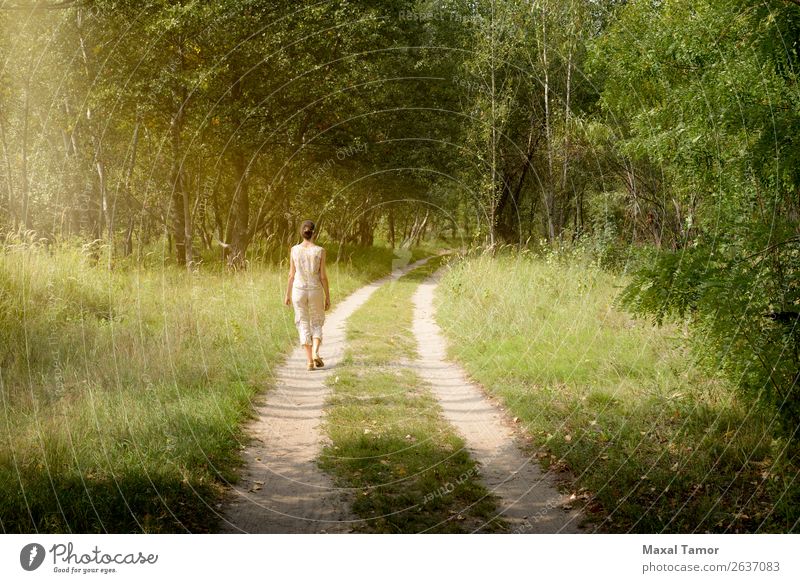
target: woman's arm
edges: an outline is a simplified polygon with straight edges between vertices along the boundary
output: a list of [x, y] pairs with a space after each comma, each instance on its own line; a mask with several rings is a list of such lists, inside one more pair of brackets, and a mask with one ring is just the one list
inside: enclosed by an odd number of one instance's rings
[[291, 294], [296, 270], [292, 255], [290, 250], [290, 265], [288, 279], [287, 289], [284, 302], [288, 307], [291, 303]]
[[320, 266], [320, 280], [323, 286], [324, 291], [325, 295], [325, 302], [324, 309], [327, 310], [330, 308], [330, 299], [329, 284], [327, 276], [325, 260], [326, 258], [326, 252], [323, 248], [321, 255]]

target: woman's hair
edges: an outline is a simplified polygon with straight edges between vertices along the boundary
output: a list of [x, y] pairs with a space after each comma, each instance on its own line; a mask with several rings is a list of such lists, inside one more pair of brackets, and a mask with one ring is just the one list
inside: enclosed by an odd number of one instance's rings
[[307, 240], [311, 239], [314, 233], [315, 225], [311, 220], [307, 220], [302, 223], [300, 231], [303, 238]]

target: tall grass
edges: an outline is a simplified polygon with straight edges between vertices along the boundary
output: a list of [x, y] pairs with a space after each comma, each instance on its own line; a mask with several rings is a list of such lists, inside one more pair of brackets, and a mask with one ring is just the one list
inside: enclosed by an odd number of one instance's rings
[[[216, 513], [225, 484], [236, 478], [242, 421], [250, 415], [252, 398], [271, 385], [275, 366], [296, 341], [291, 309], [282, 305], [286, 282], [286, 264], [251, 264], [249, 270], [231, 275], [214, 265], [204, 265], [193, 275], [171, 266], [118, 265], [113, 271], [97, 265], [81, 249], [18, 245], [0, 249], [0, 503], [0, 527], [3, 532], [212, 532], [216, 525]], [[355, 251], [348, 262], [328, 266], [334, 303], [363, 283], [390, 271], [394, 254], [386, 248]]]
[[797, 529], [800, 514], [797, 452], [791, 452], [786, 442], [772, 436], [769, 413], [751, 409], [737, 399], [732, 388], [700, 368], [687, 350], [685, 331], [676, 323], [660, 328], [632, 319], [614, 306], [624, 279], [572, 257], [568, 264], [550, 257], [536, 258], [524, 253], [471, 257], [453, 263], [437, 292], [438, 320], [450, 338], [452, 356], [463, 362], [472, 376], [500, 398], [542, 449], [543, 462], [571, 470], [575, 488], [597, 520], [598, 529], [615, 532], [785, 532]]

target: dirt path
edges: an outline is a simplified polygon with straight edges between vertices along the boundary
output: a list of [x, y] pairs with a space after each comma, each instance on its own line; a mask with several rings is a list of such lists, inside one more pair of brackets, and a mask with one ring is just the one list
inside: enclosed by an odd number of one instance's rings
[[487, 398], [481, 388], [470, 382], [460, 366], [447, 360], [445, 339], [435, 320], [433, 303], [434, 291], [443, 272], [442, 268], [420, 284], [414, 296], [415, 311], [413, 329], [422, 356], [416, 363], [417, 373], [430, 384], [444, 411], [445, 418], [455, 426], [466, 442], [467, 449], [480, 466], [480, 473], [486, 487], [500, 498], [499, 513], [510, 525], [513, 533], [578, 533], [580, 516], [576, 511], [566, 512], [560, 508], [569, 500], [555, 488], [555, 479], [541, 470], [536, 459], [531, 459], [520, 450], [508, 420]]
[[320, 427], [323, 414], [323, 406], [329, 392], [324, 383], [345, 353], [345, 321], [382, 285], [427, 262], [428, 258], [395, 270], [392, 274], [361, 288], [349, 296], [326, 316], [324, 340], [321, 351], [326, 367], [312, 372], [306, 370], [306, 359], [302, 347], [298, 346], [278, 371], [276, 386], [265, 397], [265, 401], [256, 407], [257, 418], [247, 426], [247, 430], [254, 442], [242, 452], [246, 464], [240, 482], [233, 488], [229, 500], [222, 510], [223, 525], [221, 531], [229, 533], [294, 533], [349, 532], [358, 518], [351, 514], [348, 495], [333, 485], [331, 478], [317, 467], [315, 460], [322, 451]]

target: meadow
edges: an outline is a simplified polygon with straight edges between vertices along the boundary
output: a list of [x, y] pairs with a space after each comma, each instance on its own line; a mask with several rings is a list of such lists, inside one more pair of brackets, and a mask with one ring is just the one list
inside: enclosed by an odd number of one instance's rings
[[[270, 391], [275, 368], [296, 343], [291, 309], [281, 304], [286, 282], [286, 260], [255, 261], [244, 271], [232, 273], [210, 260], [192, 274], [155, 256], [149, 263], [121, 263], [110, 270], [78, 246], [7, 245], [0, 254], [0, 526], [4, 532], [214, 532], [227, 484], [235, 482], [247, 438], [242, 429], [256, 398]], [[616, 304], [627, 276], [608, 271], [585, 258], [523, 252], [453, 256], [437, 293], [437, 319], [450, 340], [450, 354], [500, 403], [527, 438], [527, 452], [554, 471], [599, 532], [796, 532], [800, 505], [797, 451], [777, 432], [774, 412], [743, 400], [719, 374], [700, 365], [691, 348], [695, 339], [680, 321], [659, 326], [630, 316]], [[355, 511], [366, 519], [367, 532], [435, 530], [456, 531], [491, 515], [491, 503], [475, 506], [461, 526], [445, 519], [485, 495], [472, 460], [457, 456], [462, 441], [441, 418], [423, 383], [411, 372], [396, 368], [416, 354], [408, 329], [410, 294], [439, 259], [379, 291], [348, 323], [349, 351], [334, 382], [326, 420], [330, 440], [321, 462], [343, 485], [371, 493], [356, 499]], [[401, 253], [384, 246], [345, 249], [329, 267], [333, 303], [402, 262], [431, 254], [439, 243]], [[425, 471], [433, 466], [451, 476], [471, 476], [452, 497], [423, 498], [432, 487]], [[420, 458], [418, 447], [398, 456], [407, 441], [432, 445]], [[416, 505], [423, 513], [392, 513]], [[363, 464], [364, 456], [389, 463]], [[418, 476], [416, 487], [403, 476]]]
[[[246, 442], [241, 426], [251, 414], [253, 399], [271, 386], [274, 368], [296, 343], [292, 309], [283, 305], [287, 271], [286, 258], [279, 262], [252, 262], [248, 270], [230, 274], [218, 263], [203, 263], [194, 274], [162, 260], [155, 248], [140, 262], [119, 263], [111, 270], [79, 246], [46, 247], [20, 243], [0, 249], [0, 483], [0, 528], [5, 532], [208, 532], [216, 529], [217, 511], [227, 484], [236, 480], [239, 452]], [[343, 247], [339, 264], [330, 259], [329, 274], [333, 304], [359, 286], [389, 272], [398, 257], [388, 246], [360, 249]], [[406, 253], [417, 258], [421, 250]]]
[[691, 347], [693, 341], [680, 321], [658, 327], [647, 321], [633, 319], [616, 304], [627, 277], [602, 269], [588, 259], [522, 252], [473, 256], [454, 262], [437, 291], [437, 319], [448, 335], [451, 356], [464, 364], [470, 375], [503, 403], [509, 414], [531, 440], [530, 451], [549, 468], [562, 473], [578, 504], [586, 508], [600, 532], [797, 532], [800, 515], [800, 487], [797, 480], [799, 468], [797, 446], [776, 434], [775, 412], [742, 400], [720, 375], [701, 366]]

